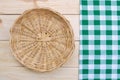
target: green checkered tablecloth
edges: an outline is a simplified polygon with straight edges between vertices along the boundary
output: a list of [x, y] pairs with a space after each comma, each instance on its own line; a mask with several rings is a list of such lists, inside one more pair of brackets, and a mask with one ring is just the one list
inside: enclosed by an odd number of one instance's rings
[[120, 80], [120, 0], [80, 0], [80, 58], [79, 76], [79, 80]]

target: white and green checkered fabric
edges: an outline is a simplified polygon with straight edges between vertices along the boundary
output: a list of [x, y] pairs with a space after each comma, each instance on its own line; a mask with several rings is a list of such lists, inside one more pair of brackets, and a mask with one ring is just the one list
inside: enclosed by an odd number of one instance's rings
[[79, 76], [79, 80], [120, 80], [120, 0], [80, 0], [80, 53]]

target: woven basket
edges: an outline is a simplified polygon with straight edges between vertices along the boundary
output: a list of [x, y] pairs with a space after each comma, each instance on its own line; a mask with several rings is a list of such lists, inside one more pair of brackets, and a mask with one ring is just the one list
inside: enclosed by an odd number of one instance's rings
[[75, 44], [74, 42], [74, 38], [72, 29], [70, 24], [61, 14], [50, 9], [44, 8], [40, 8], [38, 9], [34, 9], [26, 11], [20, 16], [14, 24], [10, 31], [11, 35], [11, 37], [10, 41], [12, 52], [16, 59], [22, 64], [30, 69], [41, 72], [44, 72], [53, 70], [61, 66], [66, 62], [73, 52]]

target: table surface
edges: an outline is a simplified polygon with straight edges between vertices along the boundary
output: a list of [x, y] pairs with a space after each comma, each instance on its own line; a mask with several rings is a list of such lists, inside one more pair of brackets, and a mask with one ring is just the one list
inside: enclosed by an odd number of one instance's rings
[[26, 0], [1, 0], [0, 3], [0, 19], [2, 19], [2, 25], [0, 25], [0, 79], [3, 80], [39, 80], [78, 80], [78, 64], [79, 46], [79, 0], [54, 0], [42, 1], [38, 1], [39, 6], [42, 7], [48, 7], [53, 9], [59, 12], [65, 16], [70, 22], [73, 28], [74, 33], [75, 37], [75, 48], [74, 52], [72, 56], [62, 67], [55, 70], [51, 72], [41, 73], [35, 72], [28, 69], [23, 66], [12, 56], [9, 44], [9, 40], [10, 36], [9, 31], [10, 27], [12, 26], [14, 22], [24, 11], [29, 9], [34, 8], [34, 6], [32, 2], [27, 2], [30, 0], [24, 1]]

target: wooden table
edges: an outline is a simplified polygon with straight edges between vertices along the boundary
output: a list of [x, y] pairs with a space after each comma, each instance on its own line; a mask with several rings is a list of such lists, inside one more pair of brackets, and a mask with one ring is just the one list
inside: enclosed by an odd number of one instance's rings
[[60, 68], [51, 72], [44, 73], [40, 73], [32, 71], [28, 69], [23, 66], [12, 56], [9, 44], [9, 31], [10, 27], [11, 27], [18, 16], [23, 12], [28, 9], [30, 9], [34, 7], [32, 2], [27, 2], [24, 0], [0, 0], [0, 20], [1, 18], [3, 22], [1, 26], [0, 24], [0, 80], [78, 80], [78, 63], [79, 45], [79, 0], [54, 0], [42, 1], [38, 1], [39, 6], [42, 7], [48, 7], [53, 9], [63, 14], [70, 22], [73, 28], [74, 33], [75, 37], [75, 50], [72, 56], [67, 62], [66, 64], [65, 64]]

